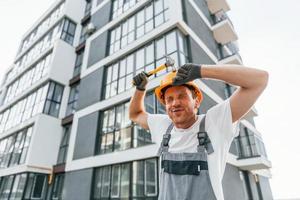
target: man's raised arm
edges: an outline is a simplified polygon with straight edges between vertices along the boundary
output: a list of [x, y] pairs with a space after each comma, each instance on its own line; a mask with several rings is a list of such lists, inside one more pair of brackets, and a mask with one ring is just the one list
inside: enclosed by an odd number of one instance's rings
[[131, 99], [129, 109], [129, 118], [134, 122], [138, 124], [145, 129], [149, 129], [147, 121], [147, 113], [145, 110], [144, 103], [145, 93], [145, 88], [148, 81], [146, 74], [142, 72], [143, 73], [141, 73], [134, 77], [134, 81], [136, 86], [136, 90], [132, 98]]
[[262, 70], [251, 68], [246, 67], [238, 65], [203, 65], [189, 64], [184, 64], [178, 71], [177, 75], [174, 80], [174, 84], [181, 84], [188, 81], [193, 80], [197, 78], [210, 78], [224, 81], [231, 84], [239, 86], [239, 87], [230, 98], [230, 102], [232, 114], [232, 121], [234, 122], [238, 120], [242, 117], [249, 111], [266, 87], [268, 80], [268, 73]]

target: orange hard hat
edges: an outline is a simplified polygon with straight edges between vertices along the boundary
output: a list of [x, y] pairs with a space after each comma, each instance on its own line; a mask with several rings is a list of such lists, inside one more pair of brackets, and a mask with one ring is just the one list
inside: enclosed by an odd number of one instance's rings
[[[157, 98], [160, 102], [161, 104], [165, 105], [164, 96], [164, 90], [166, 87], [173, 86], [173, 77], [174, 79], [176, 75], [176, 71], [173, 71], [166, 75], [161, 81], [160, 86], [155, 89], [155, 93]], [[203, 97], [202, 93], [196, 84], [192, 81], [191, 81], [184, 84], [182, 85], [187, 85], [192, 87], [195, 93], [195, 94], [199, 101], [200, 104], [203, 98]]]

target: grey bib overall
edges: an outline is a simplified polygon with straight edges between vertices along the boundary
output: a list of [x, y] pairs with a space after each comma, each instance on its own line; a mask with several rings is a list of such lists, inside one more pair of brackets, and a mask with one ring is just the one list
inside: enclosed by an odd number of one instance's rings
[[198, 141], [197, 152], [195, 153], [171, 153], [168, 151], [170, 138], [171, 138], [171, 131], [174, 127], [173, 123], [169, 126], [165, 134], [164, 134], [159, 153], [161, 156], [160, 188], [159, 200], [216, 200], [210, 180], [208, 169], [207, 159], [207, 155], [214, 151], [209, 138], [205, 130], [205, 115], [200, 123], [199, 130], [197, 134]]

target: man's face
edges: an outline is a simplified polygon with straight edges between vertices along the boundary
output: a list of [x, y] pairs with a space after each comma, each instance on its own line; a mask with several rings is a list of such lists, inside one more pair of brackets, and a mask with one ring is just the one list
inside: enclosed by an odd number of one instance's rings
[[168, 88], [165, 92], [165, 100], [166, 110], [168, 114], [171, 119], [175, 124], [177, 123], [182, 124], [180, 123], [185, 123], [195, 116], [196, 114], [196, 110], [199, 106], [199, 102], [197, 98], [193, 99], [193, 95], [191, 90], [184, 86], [175, 86]]

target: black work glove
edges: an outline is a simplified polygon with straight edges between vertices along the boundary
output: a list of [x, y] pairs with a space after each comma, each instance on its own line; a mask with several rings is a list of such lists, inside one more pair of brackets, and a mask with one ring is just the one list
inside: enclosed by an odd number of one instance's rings
[[143, 91], [145, 91], [145, 88], [148, 82], [147, 73], [143, 71], [143, 72], [140, 73], [136, 75], [133, 79], [134, 84], [138, 90]]
[[196, 79], [201, 78], [201, 65], [199, 65], [191, 63], [187, 63], [180, 67], [177, 72], [175, 77], [173, 79], [173, 85], [181, 85], [188, 82], [192, 81]]

